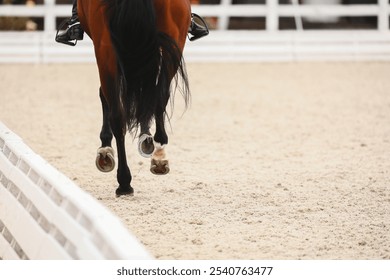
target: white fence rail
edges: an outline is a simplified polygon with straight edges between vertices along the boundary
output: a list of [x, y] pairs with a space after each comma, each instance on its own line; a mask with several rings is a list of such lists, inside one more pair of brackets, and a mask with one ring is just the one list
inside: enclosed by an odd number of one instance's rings
[[193, 10], [204, 16], [214, 16], [219, 18], [218, 30], [227, 30], [229, 17], [235, 16], [240, 17], [266, 17], [266, 31], [270, 31], [274, 32], [278, 31], [278, 22], [280, 17], [292, 17], [296, 18], [307, 17], [342, 16], [378, 16], [378, 31], [389, 31], [389, 4], [388, 0], [378, 0], [378, 4], [345, 5], [325, 4], [297, 4], [299, 1], [290, 0], [291, 5], [284, 4], [278, 4], [278, 0], [267, 0], [265, 4], [233, 5], [231, 0], [221, 0], [221, 5], [204, 5], [194, 6]]
[[125, 228], [119, 220], [105, 208], [66, 177], [46, 162], [23, 143], [21, 139], [0, 122], [0, 259], [84, 259], [88, 260], [97, 259], [152, 259], [143, 247]]
[[[215, 17], [217, 21], [216, 30], [212, 31], [210, 35], [196, 42], [187, 44], [185, 54], [188, 61], [285, 61], [308, 60], [390, 60], [390, 42], [389, 19], [390, 6], [388, 0], [378, 0], [376, 4], [354, 5], [308, 5], [298, 5], [296, 0], [291, 0], [291, 4], [280, 5], [278, 0], [267, 0], [265, 4], [233, 5], [231, 0], [221, 0], [220, 5], [193, 5], [193, 11], [205, 17]], [[60, 45], [54, 42], [56, 17], [70, 17], [71, 5], [55, 5], [53, 0], [46, 0], [44, 5], [29, 7], [4, 5], [0, 7], [0, 16], [31, 16], [44, 18], [44, 30], [40, 32], [0, 32], [0, 63], [24, 62], [29, 63], [76, 62], [94, 62], [94, 57], [91, 43], [88, 39], [81, 42], [74, 48]], [[377, 18], [377, 28], [370, 30], [304, 30], [300, 28], [303, 18], [342, 17], [369, 16]], [[265, 30], [253, 31], [233, 31], [227, 30], [230, 17], [263, 17], [265, 21]], [[280, 30], [279, 24], [281, 17], [294, 17], [298, 30]]]

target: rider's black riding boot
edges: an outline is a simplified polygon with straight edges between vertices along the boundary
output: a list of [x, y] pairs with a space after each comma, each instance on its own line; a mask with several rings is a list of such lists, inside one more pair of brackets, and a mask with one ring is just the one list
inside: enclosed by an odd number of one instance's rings
[[205, 22], [199, 15], [192, 13], [191, 16], [192, 16], [191, 21], [191, 25], [189, 31], [189, 33], [193, 36], [189, 38], [191, 42], [192, 41], [193, 41], [208, 35], [209, 34], [209, 30], [207, 25]]
[[57, 33], [56, 38], [55, 38], [57, 42], [66, 44], [74, 46], [76, 44], [70, 41], [77, 40], [83, 40], [84, 31], [81, 26], [79, 20], [77, 10], [77, 0], [75, 0], [73, 4], [72, 12], [72, 16], [67, 22], [68, 26], [66, 30], [60, 33]]

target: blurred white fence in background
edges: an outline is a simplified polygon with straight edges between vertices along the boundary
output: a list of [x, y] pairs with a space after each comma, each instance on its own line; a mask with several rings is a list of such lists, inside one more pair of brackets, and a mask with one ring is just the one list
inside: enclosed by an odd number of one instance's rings
[[[279, 0], [267, 0], [265, 4], [232, 4], [232, 0], [221, 0], [220, 4], [214, 5], [193, 5], [193, 11], [204, 17], [214, 18], [216, 23], [216, 30], [212, 30], [209, 36], [187, 44], [185, 54], [187, 61], [289, 61], [312, 60], [375, 60], [390, 61], [389, 0], [378, 0], [376, 4], [347, 5], [333, 4], [311, 4], [299, 5], [297, 0], [290, 0], [291, 4], [279, 4]], [[30, 32], [0, 32], [0, 63], [19, 63], [94, 62], [94, 57], [91, 41], [87, 39], [80, 42], [75, 48], [59, 44], [54, 41], [57, 17], [69, 17], [71, 13], [71, 5], [55, 5], [55, 0], [46, 0], [44, 5], [38, 5], [34, 7], [4, 5], [0, 6], [0, 16], [27, 16], [44, 18], [44, 31]], [[377, 19], [377, 27], [370, 30], [304, 30], [302, 26], [302, 19], [329, 18], [339, 17], [373, 17]], [[265, 18], [265, 30], [228, 30], [230, 17], [254, 18]], [[294, 18], [297, 30], [280, 30], [280, 18]]]

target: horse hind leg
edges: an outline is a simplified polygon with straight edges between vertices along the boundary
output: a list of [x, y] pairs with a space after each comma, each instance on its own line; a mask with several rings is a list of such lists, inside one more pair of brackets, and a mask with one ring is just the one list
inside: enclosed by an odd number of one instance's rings
[[117, 172], [117, 182], [120, 184], [116, 190], [116, 196], [127, 195], [133, 195], [134, 191], [130, 184], [132, 179], [131, 173], [127, 163], [125, 145], [126, 125], [122, 116], [113, 110], [120, 107], [115, 103], [119, 101], [112, 99], [109, 106], [101, 88], [100, 90], [100, 97], [102, 102], [103, 112], [103, 125], [100, 137], [102, 142], [102, 146], [98, 151], [97, 164], [103, 161], [103, 168], [105, 172], [113, 170], [115, 165], [113, 150], [111, 144], [113, 138], [114, 136], [116, 141], [118, 165]]
[[149, 123], [140, 123], [141, 130], [138, 142], [138, 150], [141, 155], [147, 158], [151, 158], [151, 165], [150, 170], [153, 174], [158, 175], [164, 175], [170, 172], [169, 166], [169, 162], [166, 158], [165, 146], [168, 142], [168, 137], [165, 130], [164, 121], [164, 115], [163, 111], [156, 113], [156, 132], [154, 138], [150, 132], [150, 127]]
[[119, 184], [118, 188], [116, 190], [116, 194], [117, 196], [126, 195], [132, 195], [134, 194], [134, 190], [130, 185], [132, 178], [130, 170], [127, 164], [125, 148], [125, 145], [124, 136], [122, 132], [120, 132], [117, 134], [114, 132], [118, 149], [118, 161], [117, 180]]
[[133, 195], [134, 191], [130, 184], [132, 179], [131, 173], [127, 163], [125, 146], [125, 142], [126, 126], [120, 117], [115, 117], [111, 119], [111, 123], [112, 131], [115, 137], [117, 149], [118, 159], [117, 180], [119, 184], [118, 188], [116, 190], [116, 196], [127, 195]]
[[[165, 147], [168, 142], [168, 137], [165, 128], [165, 115], [164, 111], [161, 106], [157, 111], [155, 116], [156, 122], [156, 132], [154, 138], [155, 143], [156, 141], [156, 147], [152, 155], [150, 171], [156, 175], [167, 175], [170, 171], [169, 162], [166, 155]], [[165, 108], [167, 101], [164, 107]]]
[[103, 117], [103, 123], [102, 128], [100, 134], [101, 143], [101, 147], [98, 149], [95, 163], [99, 171], [104, 172], [108, 172], [112, 171], [115, 167], [115, 163], [114, 152], [113, 148], [111, 146], [113, 135], [110, 124], [109, 119], [109, 110], [107, 102], [104, 97], [101, 89], [100, 88], [99, 93], [102, 105]]
[[153, 154], [151, 161], [151, 165], [150, 170], [153, 174], [158, 175], [165, 175], [169, 173], [170, 171], [169, 162], [166, 156], [165, 146], [158, 146]]
[[[150, 123], [148, 122], [146, 123], [142, 123], [140, 124], [141, 130], [140, 137], [139, 135], [138, 148], [139, 154], [144, 157], [148, 158], [152, 157], [155, 151], [155, 146], [153, 138], [151, 135], [150, 130]], [[157, 87], [158, 85], [161, 73], [162, 61], [162, 51], [161, 46], [159, 50], [160, 54], [160, 59], [158, 67], [158, 71], [155, 83]]]

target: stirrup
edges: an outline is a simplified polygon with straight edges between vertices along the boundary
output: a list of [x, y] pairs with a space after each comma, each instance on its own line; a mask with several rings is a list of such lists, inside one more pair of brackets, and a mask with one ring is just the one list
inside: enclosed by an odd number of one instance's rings
[[[188, 34], [188, 37], [190, 41], [194, 41], [208, 35], [209, 33], [209, 29], [206, 23], [203, 18], [198, 15], [194, 13], [191, 13], [191, 28], [189, 31], [190, 34], [194, 36], [190, 37]], [[194, 34], [192, 33], [196, 31], [202, 31], [197, 34]], [[195, 27], [195, 29], [191, 29], [194, 27]]]
[[66, 19], [62, 21], [58, 28], [56, 33], [55, 40], [56, 42], [65, 44], [71, 46], [76, 46], [78, 41], [77, 38], [74, 42], [68, 41], [63, 41], [58, 39], [58, 37], [59, 33], [64, 26], [67, 25], [69, 29], [69, 27], [71, 22], [71, 19]]

